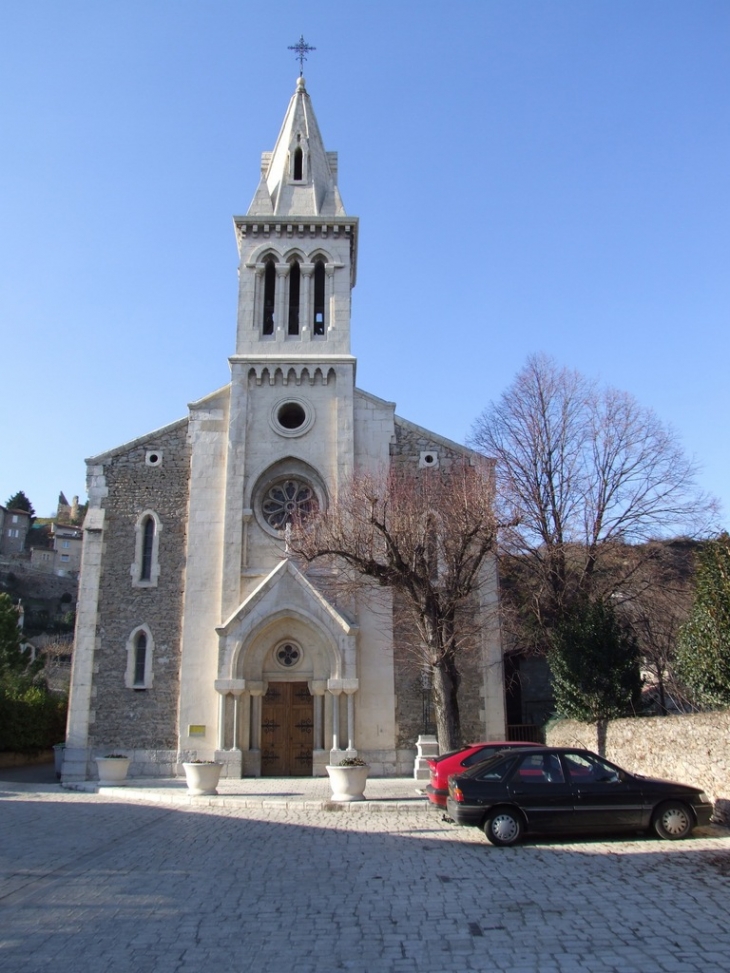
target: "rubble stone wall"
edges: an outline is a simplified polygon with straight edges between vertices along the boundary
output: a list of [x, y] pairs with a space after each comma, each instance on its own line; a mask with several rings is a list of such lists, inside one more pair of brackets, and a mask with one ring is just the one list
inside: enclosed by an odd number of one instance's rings
[[[169, 751], [176, 749], [181, 635], [181, 611], [186, 549], [186, 522], [190, 460], [187, 424], [183, 422], [102, 460], [108, 495], [103, 504], [106, 511], [103, 566], [100, 582], [93, 696], [94, 718], [90, 728], [89, 744], [96, 750], [115, 749], [161, 751], [167, 764]], [[159, 549], [160, 576], [153, 587], [134, 587], [130, 569], [135, 559], [135, 524], [144, 510], [153, 510], [160, 518]], [[127, 643], [134, 628], [146, 624], [153, 636], [152, 687], [141, 691], [126, 687]], [[163, 458], [158, 466], [149, 466], [144, 459], [152, 449]]]

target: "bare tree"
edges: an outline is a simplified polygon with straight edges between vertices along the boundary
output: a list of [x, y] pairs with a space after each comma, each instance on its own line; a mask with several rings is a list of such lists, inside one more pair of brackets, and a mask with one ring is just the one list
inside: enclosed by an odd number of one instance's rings
[[637, 567], [631, 558], [624, 572], [601, 572], [606, 555], [614, 554], [616, 546], [706, 529], [716, 512], [715, 502], [696, 488], [697, 466], [685, 456], [675, 434], [626, 392], [603, 388], [578, 373], [558, 366], [550, 357], [532, 356], [501, 399], [485, 410], [474, 424], [470, 443], [497, 461], [497, 494], [504, 509], [500, 519], [516, 524], [503, 534], [505, 556], [520, 558], [518, 571], [529, 592], [524, 602], [537, 634], [552, 630], [580, 598], [611, 594], [602, 584], [620, 588]]
[[685, 711], [693, 709], [685, 689], [679, 682], [675, 675], [677, 643], [681, 629], [689, 614], [694, 586], [694, 557], [698, 544], [688, 540], [675, 540], [625, 549], [627, 558], [636, 560], [637, 568], [630, 580], [613, 593], [613, 605], [618, 615], [632, 628], [640, 651], [645, 693], [659, 712], [664, 715], [671, 711]]
[[458, 659], [472, 641], [470, 601], [485, 581], [485, 561], [495, 546], [493, 464], [478, 459], [474, 466], [466, 460], [453, 463], [448, 469], [408, 471], [396, 468], [379, 476], [366, 475], [352, 479], [331, 507], [293, 528], [290, 551], [309, 562], [324, 561], [338, 565], [342, 583], [375, 584], [392, 588], [409, 608], [420, 639], [419, 653], [431, 678], [439, 745], [443, 753], [462, 744], [458, 694], [460, 679]]

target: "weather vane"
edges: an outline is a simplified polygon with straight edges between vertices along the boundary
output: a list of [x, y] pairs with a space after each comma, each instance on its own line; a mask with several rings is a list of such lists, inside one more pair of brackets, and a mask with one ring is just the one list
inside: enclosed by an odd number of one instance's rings
[[316, 50], [316, 47], [306, 44], [302, 34], [297, 44], [288, 46], [288, 49], [296, 51], [296, 59], [298, 59], [300, 63], [300, 76], [303, 75], [303, 64], [307, 59], [307, 53]]

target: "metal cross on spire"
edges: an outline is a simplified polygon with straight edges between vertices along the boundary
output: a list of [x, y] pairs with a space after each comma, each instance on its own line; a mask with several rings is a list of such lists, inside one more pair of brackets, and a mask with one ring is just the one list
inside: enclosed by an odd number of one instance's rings
[[303, 76], [303, 64], [307, 59], [307, 53], [316, 50], [316, 47], [307, 44], [301, 34], [299, 41], [294, 45], [289, 45], [287, 49], [296, 51], [296, 59], [298, 59], [300, 63], [300, 76]]

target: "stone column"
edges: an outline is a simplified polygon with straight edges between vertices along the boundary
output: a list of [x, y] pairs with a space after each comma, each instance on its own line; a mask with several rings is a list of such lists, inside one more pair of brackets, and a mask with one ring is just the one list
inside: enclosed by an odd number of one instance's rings
[[354, 692], [347, 692], [347, 723], [348, 743], [347, 750], [351, 751], [355, 750], [354, 741]]
[[312, 280], [314, 269], [314, 264], [310, 263], [300, 263], [301, 278], [300, 301], [300, 334], [303, 335], [306, 330], [310, 338], [313, 334], [312, 307]]
[[335, 297], [334, 282], [335, 266], [329, 263], [325, 265], [326, 281], [326, 289], [325, 302], [328, 308], [327, 317], [325, 324], [325, 333], [335, 329]]
[[339, 698], [341, 693], [341, 689], [329, 689], [332, 696], [332, 751], [340, 749], [339, 741], [340, 725]]
[[226, 749], [225, 733], [226, 713], [226, 705], [227, 693], [223, 692], [219, 692], [218, 721], [218, 744], [217, 748], [220, 752]]
[[288, 277], [290, 268], [288, 264], [276, 264], [276, 268], [277, 282], [276, 283], [274, 333], [286, 334], [288, 327], [288, 294], [285, 286], [285, 282]]
[[240, 723], [241, 697], [243, 690], [238, 688], [232, 690], [234, 708], [233, 713], [233, 722], [232, 745], [230, 749], [236, 751], [240, 750], [238, 742]]
[[258, 330], [260, 334], [263, 329], [263, 300], [264, 288], [263, 283], [265, 272], [265, 266], [262, 264], [255, 267], [254, 284], [253, 315], [252, 330]]
[[240, 703], [241, 711], [240, 716], [241, 738], [241, 751], [248, 751], [251, 746], [251, 697], [249, 693], [245, 692], [241, 695]]

